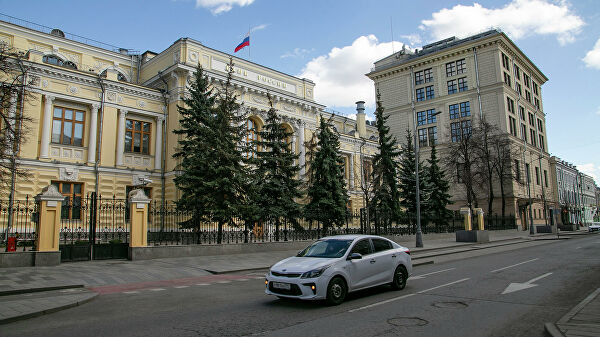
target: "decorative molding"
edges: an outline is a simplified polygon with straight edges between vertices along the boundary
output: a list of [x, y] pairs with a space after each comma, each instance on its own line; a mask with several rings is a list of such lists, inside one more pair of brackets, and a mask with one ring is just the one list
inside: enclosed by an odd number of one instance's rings
[[198, 52], [194, 51], [190, 51], [188, 55], [189, 55], [189, 59], [193, 62], [196, 63], [198, 60]]
[[264, 105], [268, 105], [268, 102], [265, 98], [258, 96], [253, 95], [252, 98], [253, 101], [260, 104]]
[[144, 108], [146, 106], [146, 102], [142, 100], [138, 100], [137, 104], [140, 108]]
[[59, 180], [64, 181], [78, 181], [79, 169], [73, 166], [67, 166], [65, 167], [60, 167], [59, 170]]
[[290, 112], [296, 112], [296, 108], [292, 106], [284, 104], [282, 106], [283, 110]]

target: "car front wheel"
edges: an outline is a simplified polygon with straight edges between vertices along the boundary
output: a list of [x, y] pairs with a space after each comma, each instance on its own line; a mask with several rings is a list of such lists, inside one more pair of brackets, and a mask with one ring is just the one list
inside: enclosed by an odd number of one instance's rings
[[392, 282], [391, 285], [394, 290], [401, 290], [405, 288], [408, 276], [406, 269], [403, 265], [398, 265], [394, 272], [394, 277]]
[[329, 283], [327, 289], [327, 295], [326, 300], [328, 304], [333, 305], [337, 305], [341, 304], [344, 300], [346, 296], [347, 292], [347, 288], [346, 284], [343, 279], [339, 277], [334, 277]]

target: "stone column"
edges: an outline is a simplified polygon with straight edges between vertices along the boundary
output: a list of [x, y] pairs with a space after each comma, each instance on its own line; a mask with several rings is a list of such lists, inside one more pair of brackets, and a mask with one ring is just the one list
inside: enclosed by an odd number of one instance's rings
[[[147, 221], [148, 217], [148, 206], [151, 200], [147, 197], [142, 189], [137, 189], [130, 192], [128, 196], [128, 200], [130, 207], [130, 219], [131, 223], [130, 232], [131, 237], [130, 240], [130, 247], [147, 247], [147, 239], [148, 225]], [[131, 250], [130, 251], [130, 259], [132, 259]]]
[[305, 163], [305, 159], [306, 155], [305, 150], [305, 144], [304, 137], [305, 127], [303, 122], [300, 122], [300, 124], [298, 130], [298, 140], [300, 149], [299, 154], [300, 178], [301, 177], [302, 178], [306, 174]]
[[90, 119], [90, 126], [88, 138], [89, 139], [88, 152], [88, 163], [92, 165], [95, 161], [96, 154], [97, 138], [97, 124], [99, 104], [92, 104], [91, 114]]
[[349, 155], [350, 174], [350, 189], [354, 190], [354, 183], [355, 185], [354, 176], [354, 155], [352, 154]]
[[36, 227], [37, 236], [35, 245], [38, 252], [59, 252], [59, 235], [60, 225], [61, 207], [64, 196], [60, 194], [55, 186], [49, 185], [42, 190], [42, 192], [35, 197], [36, 202], [38, 202], [38, 220]]
[[162, 166], [162, 139], [163, 127], [163, 123], [165, 119], [164, 116], [157, 116], [156, 121], [156, 126], [155, 149], [155, 161], [154, 166], [155, 170], [160, 170]]
[[51, 140], [51, 133], [53, 116], [52, 105], [53, 101], [55, 97], [48, 95], [44, 95], [45, 101], [44, 110], [44, 114], [42, 128], [42, 132], [40, 152], [40, 158], [49, 158], [49, 147]]
[[125, 122], [127, 111], [119, 108], [118, 123], [117, 135], [116, 158], [116, 166], [123, 166], [124, 145], [125, 137]]

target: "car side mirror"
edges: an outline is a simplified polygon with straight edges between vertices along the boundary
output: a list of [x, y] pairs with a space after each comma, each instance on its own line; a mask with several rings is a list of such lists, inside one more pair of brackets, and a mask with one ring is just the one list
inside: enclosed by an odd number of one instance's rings
[[348, 260], [362, 259], [362, 255], [358, 253], [352, 253], [348, 258]]

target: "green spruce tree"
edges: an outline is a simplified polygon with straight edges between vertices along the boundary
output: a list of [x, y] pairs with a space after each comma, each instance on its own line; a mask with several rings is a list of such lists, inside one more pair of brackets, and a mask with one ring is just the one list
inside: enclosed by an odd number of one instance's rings
[[448, 192], [450, 187], [448, 182], [445, 177], [444, 171], [440, 167], [435, 144], [433, 144], [431, 148], [431, 152], [426, 171], [426, 177], [429, 189], [428, 194], [429, 199], [427, 204], [427, 208], [424, 213], [426, 214], [426, 219], [434, 223], [438, 231], [446, 228], [452, 215], [451, 211], [447, 209], [447, 205], [452, 204], [451, 196]]
[[318, 221], [322, 223], [324, 232], [335, 226], [341, 227], [344, 224], [346, 215], [346, 206], [348, 198], [344, 180], [344, 161], [339, 152], [340, 143], [337, 134], [334, 133], [330, 124], [321, 116], [318, 132], [318, 149], [311, 164], [311, 181], [307, 193], [309, 201], [305, 208], [305, 218], [308, 220]]
[[[413, 138], [410, 130], [407, 130], [406, 143], [403, 148], [401, 156], [399, 175], [400, 206], [404, 209], [405, 212], [410, 225], [416, 225], [416, 185], [415, 162], [415, 152], [413, 144]], [[421, 162], [419, 162], [419, 169], [421, 212], [427, 208], [427, 187], [425, 171]]]
[[392, 222], [398, 219], [400, 214], [400, 209], [398, 183], [398, 165], [396, 161], [400, 153], [395, 147], [396, 139], [390, 134], [390, 130], [386, 123], [388, 117], [383, 115], [384, 109], [381, 103], [379, 92], [377, 98], [377, 108], [375, 112], [376, 122], [379, 137], [378, 142], [378, 146], [379, 152], [374, 156], [373, 163], [373, 199], [371, 203], [372, 214], [376, 214], [379, 222], [383, 224], [384, 228], [389, 228]]
[[280, 225], [282, 220], [286, 220], [297, 225], [297, 220], [301, 215], [301, 206], [295, 201], [302, 196], [300, 189], [301, 181], [296, 178], [300, 168], [293, 163], [299, 156], [294, 154], [289, 141], [293, 135], [286, 130], [279, 115], [273, 107], [270, 94], [268, 96], [271, 107], [267, 113], [266, 123], [258, 134], [255, 171], [254, 198], [254, 203], [258, 208], [261, 219], [275, 222], [275, 240], [279, 242]]
[[233, 63], [230, 59], [226, 81], [222, 86], [211, 89], [200, 65], [196, 70], [195, 79], [190, 88], [190, 95], [184, 98], [185, 107], [178, 107], [181, 128], [173, 132], [183, 137], [179, 141], [179, 149], [173, 156], [181, 160], [180, 169], [182, 173], [174, 179], [182, 194], [177, 203], [179, 207], [192, 213], [192, 218], [181, 225], [199, 228], [201, 221], [218, 222], [217, 242], [221, 244], [223, 235], [223, 226], [228, 223], [233, 224], [233, 218], [246, 210], [249, 178], [247, 167], [244, 163], [243, 151], [240, 147], [246, 134], [245, 120], [246, 116], [238, 102], [231, 82], [233, 71]]

